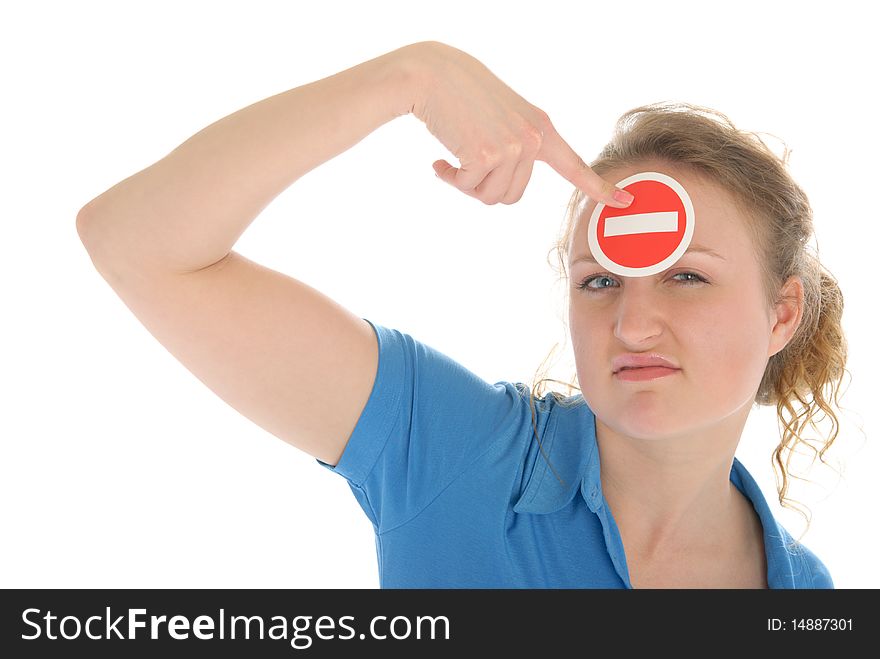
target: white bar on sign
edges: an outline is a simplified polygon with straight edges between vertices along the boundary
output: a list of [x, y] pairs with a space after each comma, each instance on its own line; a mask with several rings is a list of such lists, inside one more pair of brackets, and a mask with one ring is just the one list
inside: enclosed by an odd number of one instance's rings
[[636, 234], [640, 233], [673, 232], [678, 231], [678, 211], [669, 211], [667, 212], [654, 212], [615, 216], [605, 218], [604, 237]]

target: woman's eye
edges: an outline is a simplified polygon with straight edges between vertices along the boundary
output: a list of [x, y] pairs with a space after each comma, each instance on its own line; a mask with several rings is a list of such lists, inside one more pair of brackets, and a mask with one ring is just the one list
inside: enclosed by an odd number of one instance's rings
[[591, 283], [595, 281], [600, 281], [604, 280], [611, 281], [611, 278], [604, 275], [598, 275], [589, 277], [582, 281], [578, 288], [582, 290], [584, 289], [593, 290], [599, 290], [608, 287], [606, 286], [601, 286], [597, 288], [587, 286]]
[[[587, 277], [576, 287], [580, 290], [587, 290], [593, 292], [599, 291], [613, 287], [608, 285], [594, 286], [588, 286], [593, 282], [600, 282], [604, 280], [612, 281], [616, 281], [614, 278], [606, 274], [600, 274]], [[699, 283], [706, 283], [706, 280], [698, 274], [691, 272], [681, 272], [673, 275], [671, 278], [686, 277], [682, 279], [676, 279], [674, 280], [686, 286], [693, 285]]]

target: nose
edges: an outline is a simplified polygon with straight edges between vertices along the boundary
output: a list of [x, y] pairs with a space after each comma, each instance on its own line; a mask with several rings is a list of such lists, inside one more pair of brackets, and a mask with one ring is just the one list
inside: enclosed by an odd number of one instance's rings
[[639, 282], [634, 281], [641, 278], [627, 278], [626, 283], [618, 295], [615, 302], [616, 306], [614, 313], [614, 336], [625, 345], [637, 346], [654, 340], [664, 332], [665, 322], [661, 302], [651, 294], [647, 281]]

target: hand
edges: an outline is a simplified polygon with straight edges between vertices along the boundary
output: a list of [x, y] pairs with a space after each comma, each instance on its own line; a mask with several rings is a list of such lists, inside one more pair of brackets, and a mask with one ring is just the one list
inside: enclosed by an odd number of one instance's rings
[[414, 53], [423, 76], [419, 98], [411, 110], [460, 162], [458, 169], [444, 160], [434, 161], [434, 171], [442, 180], [487, 204], [513, 204], [520, 200], [530, 179], [535, 159], [543, 161], [594, 200], [619, 208], [628, 207], [632, 199], [620, 202], [612, 196], [618, 188], [595, 173], [571, 148], [556, 131], [547, 114], [518, 95], [476, 59], [461, 50], [436, 41], [416, 43]]

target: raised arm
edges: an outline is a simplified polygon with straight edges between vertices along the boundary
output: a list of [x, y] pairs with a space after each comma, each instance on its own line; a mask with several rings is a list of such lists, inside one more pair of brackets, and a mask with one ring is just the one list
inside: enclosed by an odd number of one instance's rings
[[207, 126], [157, 163], [129, 177], [88, 203], [78, 214], [77, 228], [95, 267], [150, 333], [200, 380], [227, 403], [262, 428], [312, 456], [336, 465], [372, 390], [378, 363], [377, 339], [369, 324], [308, 284], [253, 262], [230, 249], [241, 234], [271, 200], [305, 173], [357, 143], [377, 127], [411, 109], [419, 80], [411, 55], [414, 48], [404, 47], [320, 80], [260, 101]]

